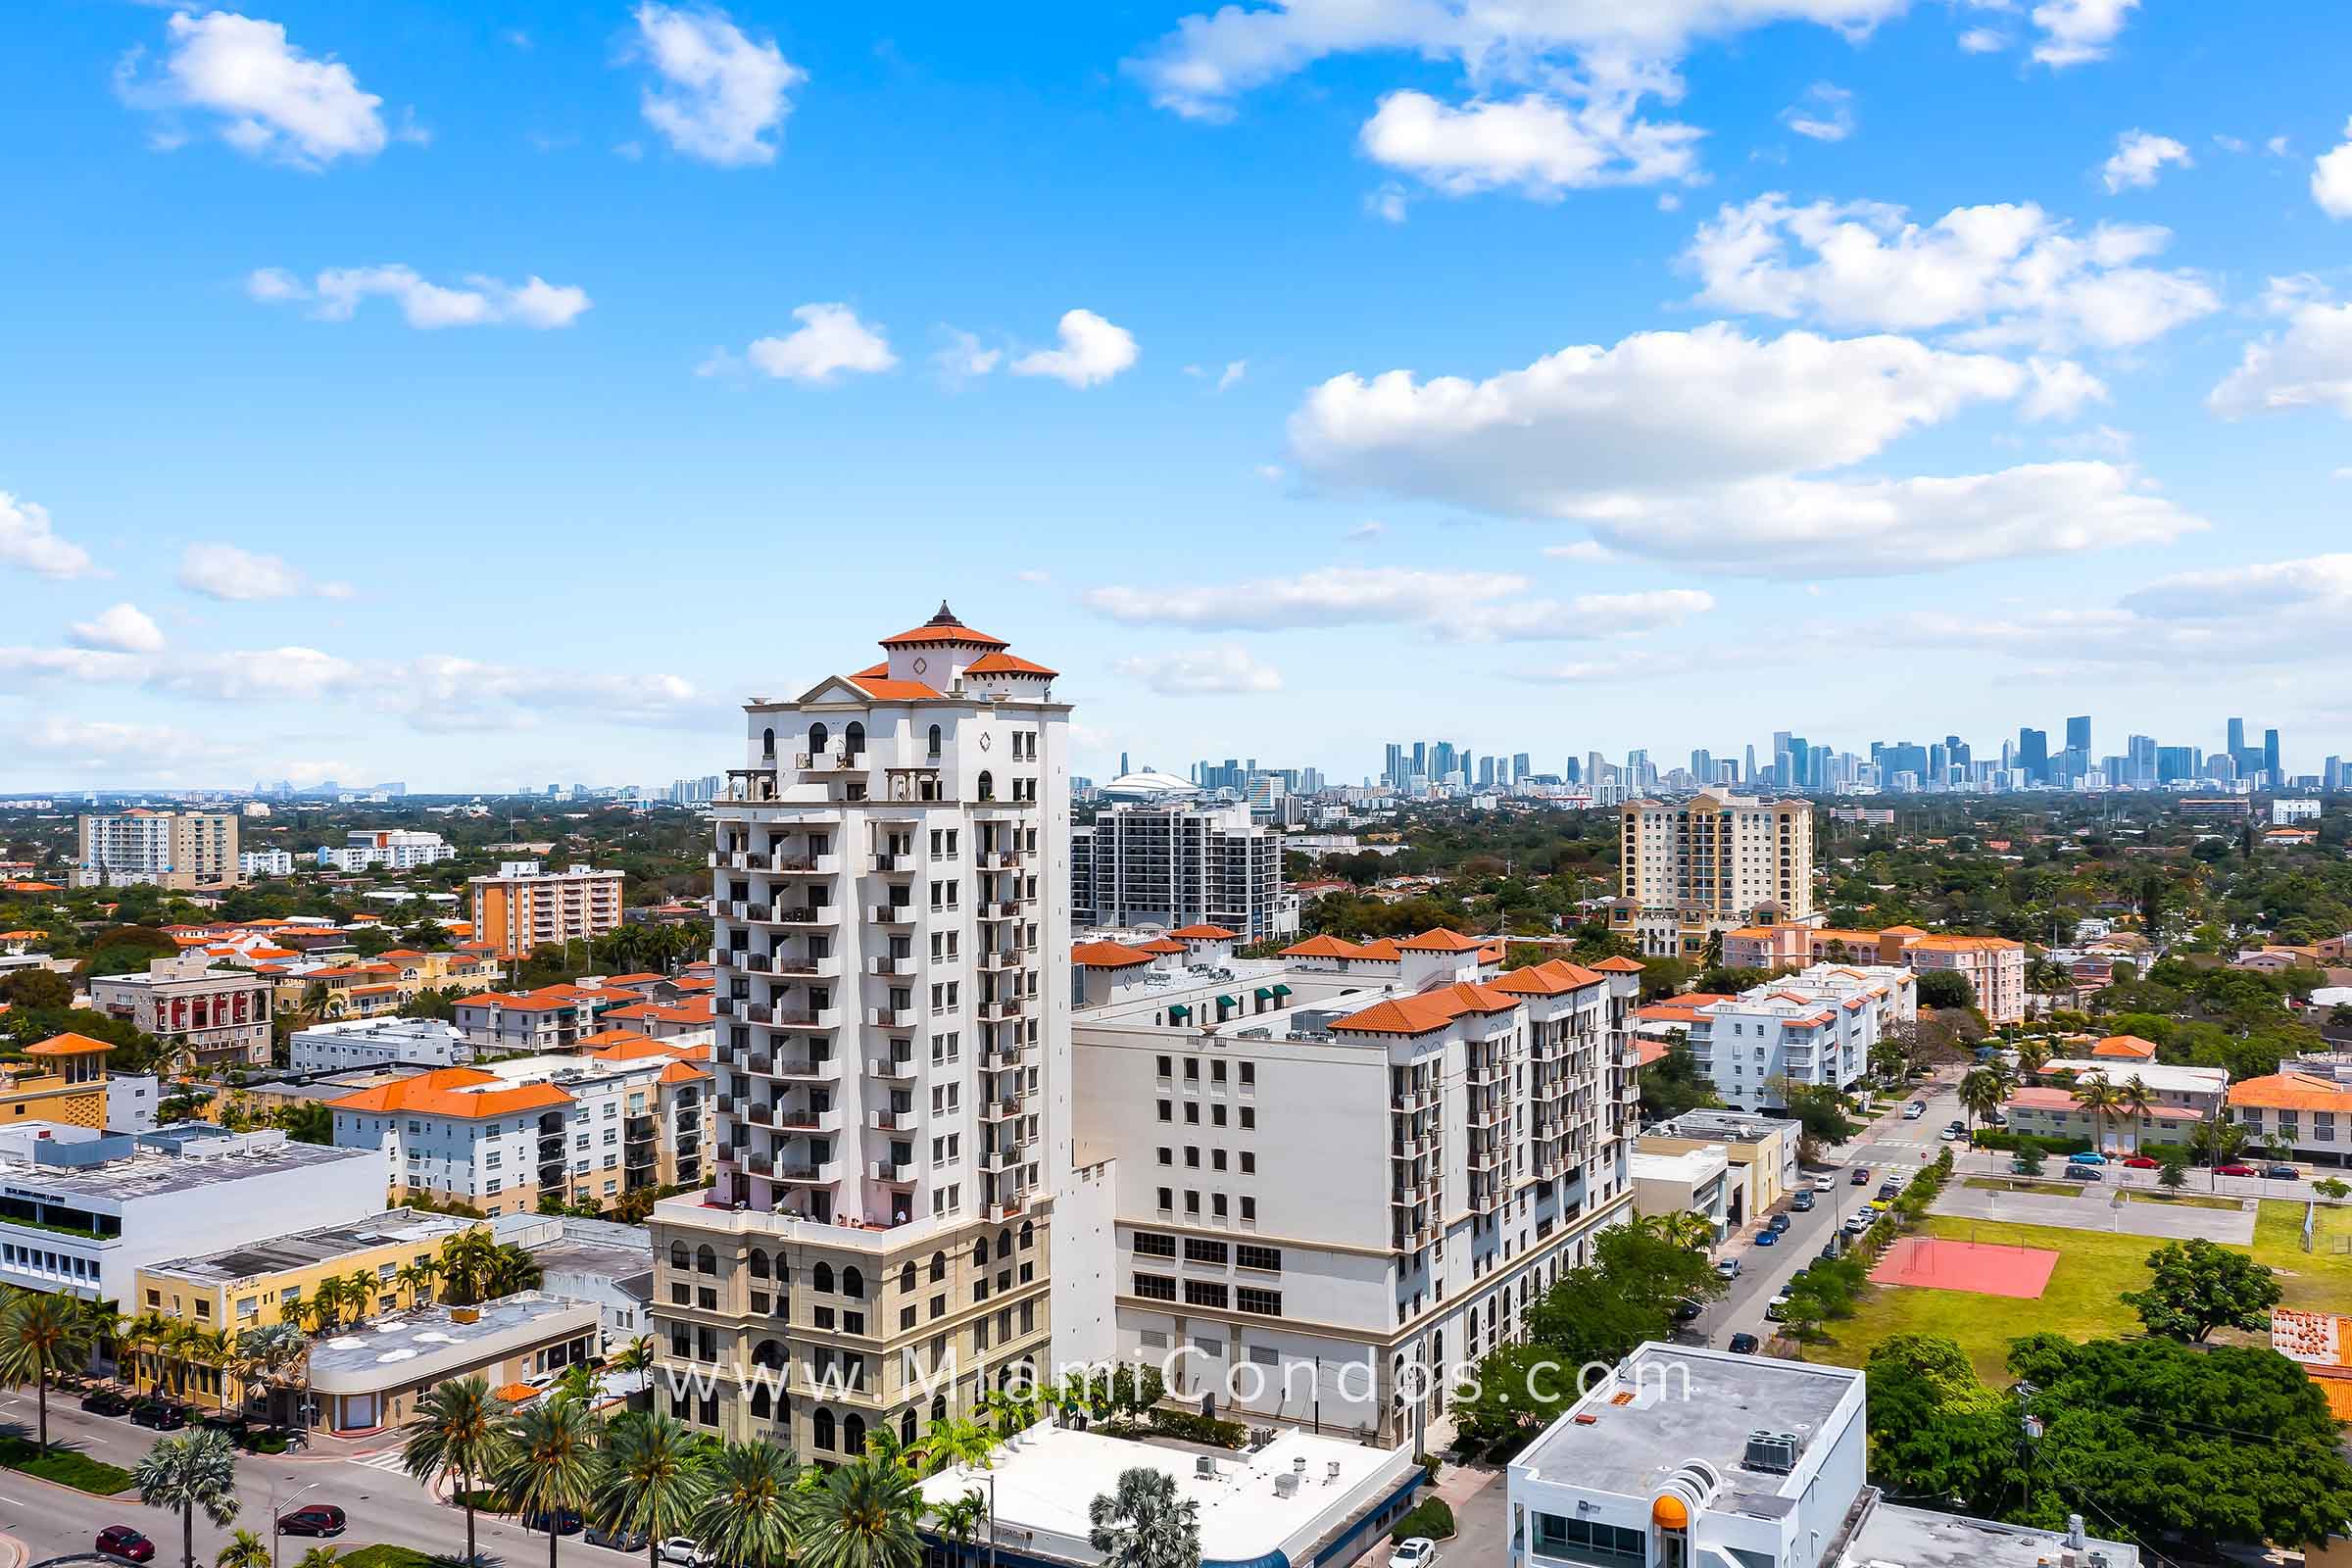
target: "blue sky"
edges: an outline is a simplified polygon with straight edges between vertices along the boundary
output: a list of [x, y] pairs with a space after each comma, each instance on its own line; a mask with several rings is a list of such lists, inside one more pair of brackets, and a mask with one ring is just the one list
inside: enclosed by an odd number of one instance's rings
[[2349, 748], [2332, 653], [2351, 604], [2351, 152], [2341, 7], [2291, 0], [2245, 19], [2175, 0], [1548, 0], [1497, 22], [1453, 0], [1038, 7], [1020, 21], [950, 7], [273, 3], [239, 14], [84, 1], [49, 5], [0, 65], [12, 242], [0, 250], [0, 788], [385, 778], [472, 790], [558, 779], [655, 781], [725, 767], [741, 743], [737, 703], [853, 667], [940, 601], [1063, 672], [1088, 768], [1241, 755], [1360, 777], [1389, 738], [1446, 737], [1484, 751], [1736, 751], [1784, 727], [1848, 748], [2095, 714], [2102, 753], [2135, 730], [2213, 748], [2230, 711], [2284, 729], [2290, 768]]

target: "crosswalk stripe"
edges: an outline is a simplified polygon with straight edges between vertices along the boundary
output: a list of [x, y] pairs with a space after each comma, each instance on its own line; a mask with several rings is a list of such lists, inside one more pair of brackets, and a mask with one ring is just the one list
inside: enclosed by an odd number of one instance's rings
[[391, 1449], [370, 1456], [348, 1458], [346, 1462], [360, 1466], [392, 1473], [402, 1472], [404, 1467], [401, 1449]]

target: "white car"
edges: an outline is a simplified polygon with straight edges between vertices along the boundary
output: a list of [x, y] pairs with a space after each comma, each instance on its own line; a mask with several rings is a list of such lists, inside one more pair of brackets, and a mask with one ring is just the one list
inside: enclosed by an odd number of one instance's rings
[[678, 1568], [707, 1568], [711, 1559], [691, 1537], [673, 1537], [662, 1540], [657, 1547], [657, 1555], [662, 1562], [674, 1565]]
[[1410, 1538], [1396, 1545], [1389, 1560], [1389, 1568], [1426, 1568], [1436, 1559], [1437, 1549], [1435, 1542], [1428, 1538]]
[[1818, 1193], [1835, 1192], [1837, 1184], [1835, 1178], [1831, 1175], [1824, 1174], [1815, 1176], [1812, 1183], [1814, 1190]]

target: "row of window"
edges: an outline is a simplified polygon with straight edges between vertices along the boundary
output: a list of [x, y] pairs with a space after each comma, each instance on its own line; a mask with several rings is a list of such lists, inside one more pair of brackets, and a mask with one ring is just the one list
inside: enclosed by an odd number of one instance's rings
[[1172, 1302], [1177, 1300], [1179, 1282], [1184, 1304], [1215, 1309], [1230, 1309], [1257, 1315], [1280, 1316], [1282, 1312], [1281, 1292], [1251, 1287], [1229, 1287], [1223, 1282], [1186, 1279], [1180, 1282], [1168, 1276], [1138, 1271], [1133, 1276], [1133, 1294], [1141, 1298]]
[[[1183, 1255], [1188, 1262], [1224, 1266], [1230, 1259], [1245, 1268], [1278, 1273], [1283, 1266], [1280, 1248], [1251, 1244], [1231, 1244], [1215, 1239], [1188, 1237], [1183, 1239]], [[1138, 1255], [1170, 1258], [1178, 1256], [1177, 1238], [1166, 1233], [1136, 1230], [1132, 1235], [1132, 1249]]]
[[[1221, 1102], [1208, 1105], [1211, 1126], [1222, 1127], [1229, 1125], [1229, 1107]], [[1253, 1130], [1257, 1124], [1255, 1106], [1243, 1105], [1238, 1107], [1239, 1118], [1238, 1125], [1244, 1130]], [[1200, 1125], [1200, 1102], [1189, 1101], [1183, 1103], [1183, 1122], [1187, 1125]], [[1163, 1123], [1172, 1123], [1175, 1119], [1175, 1102], [1163, 1098], [1157, 1102], [1157, 1120]]]

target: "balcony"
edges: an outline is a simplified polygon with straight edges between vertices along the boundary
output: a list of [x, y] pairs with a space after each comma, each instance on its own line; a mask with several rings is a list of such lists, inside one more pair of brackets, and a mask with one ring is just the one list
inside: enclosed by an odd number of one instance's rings
[[996, 1174], [1012, 1170], [1024, 1162], [1021, 1152], [1017, 1150], [983, 1151], [978, 1159], [979, 1168], [984, 1172]]
[[889, 977], [902, 977], [916, 974], [919, 960], [911, 956], [878, 956], [867, 959], [864, 971], [871, 975]]
[[868, 1026], [897, 1029], [912, 1028], [916, 1020], [916, 1014], [911, 1008], [896, 1007], [870, 1007], [865, 1010], [865, 1020]]
[[985, 1212], [987, 1219], [992, 1222], [1002, 1222], [1020, 1216], [1023, 1210], [1023, 1204], [1018, 1200], [1007, 1202], [994, 1202], [986, 1205]]
[[910, 925], [914, 922], [915, 910], [911, 904], [882, 904], [868, 906], [868, 919], [875, 924], [890, 926], [902, 926]]
[[788, 1185], [823, 1186], [838, 1182], [841, 1178], [840, 1161], [827, 1161], [820, 1164], [815, 1163], [777, 1161], [774, 1171], [775, 1180]]
[[1392, 1101], [1392, 1111], [1410, 1115], [1433, 1109], [1439, 1103], [1435, 1091], [1419, 1090], [1395, 1095]]
[[1004, 1071], [1018, 1067], [1021, 1063], [1022, 1050], [1016, 1047], [1012, 1049], [992, 1049], [982, 1053], [981, 1067], [987, 1071]]
[[1020, 1103], [1018, 1097], [981, 1102], [978, 1108], [979, 1119], [985, 1122], [1000, 1122], [1016, 1118], [1020, 1113]]
[[797, 876], [830, 876], [841, 870], [841, 857], [829, 854], [815, 857], [791, 858], [780, 855], [764, 868], [778, 875]]
[[985, 949], [977, 956], [976, 965], [983, 972], [1001, 972], [1015, 969], [1023, 962], [1022, 955], [1018, 949]]
[[893, 1185], [911, 1185], [916, 1179], [916, 1168], [912, 1160], [903, 1161], [876, 1160], [869, 1163], [868, 1170], [870, 1180]]
[[787, 1080], [829, 1082], [834, 1078], [834, 1063], [828, 1058], [795, 1058], [779, 1056], [774, 1058], [767, 1070], [769, 1075]]
[[843, 1010], [838, 1006], [799, 1012], [776, 1012], [772, 1018], [761, 1021], [776, 1029], [791, 1031], [828, 1031], [841, 1027]]
[[978, 1008], [980, 1021], [984, 1023], [1007, 1022], [1019, 1018], [1023, 1011], [1023, 1002], [1016, 1000], [983, 1002]]
[[814, 754], [805, 753], [796, 754], [795, 764], [799, 771], [806, 773], [836, 773], [865, 769], [865, 753], [852, 754], [837, 748]]
[[1023, 862], [1023, 852], [1016, 850], [998, 850], [982, 853], [976, 857], [976, 867], [982, 871], [1017, 869]]
[[877, 853], [868, 857], [868, 868], [872, 873], [884, 875], [910, 875], [919, 868], [919, 858], [911, 853], [886, 854]]
[[797, 958], [778, 956], [771, 960], [770, 971], [780, 977], [795, 978], [820, 978], [833, 976], [839, 972], [840, 960], [837, 956], [829, 956]]
[[1424, 1157], [1432, 1152], [1434, 1142], [1425, 1136], [1392, 1141], [1392, 1158], [1409, 1160]]
[[882, 1058], [870, 1058], [868, 1062], [868, 1074], [878, 1080], [886, 1082], [913, 1082], [916, 1076], [915, 1064], [911, 1058], [903, 1059], [886, 1057]]
[[1412, 1182], [1396, 1186], [1392, 1190], [1392, 1204], [1410, 1207], [1429, 1202], [1436, 1191], [1436, 1183], [1426, 1177]]
[[800, 1132], [831, 1132], [839, 1127], [842, 1114], [837, 1108], [820, 1109], [779, 1109], [775, 1117], [775, 1125], [782, 1130]]
[[1425, 1219], [1397, 1227], [1394, 1233], [1394, 1246], [1396, 1250], [1412, 1251], [1429, 1247], [1435, 1242], [1439, 1233], [1435, 1223]]
[[1017, 918], [1017, 906], [1011, 902], [998, 901], [977, 905], [974, 917], [986, 921], [998, 921]]
[[777, 767], [771, 760], [767, 766], [756, 768], [730, 769], [726, 772], [728, 783], [727, 792], [723, 799], [730, 802], [772, 802], [779, 798]]

